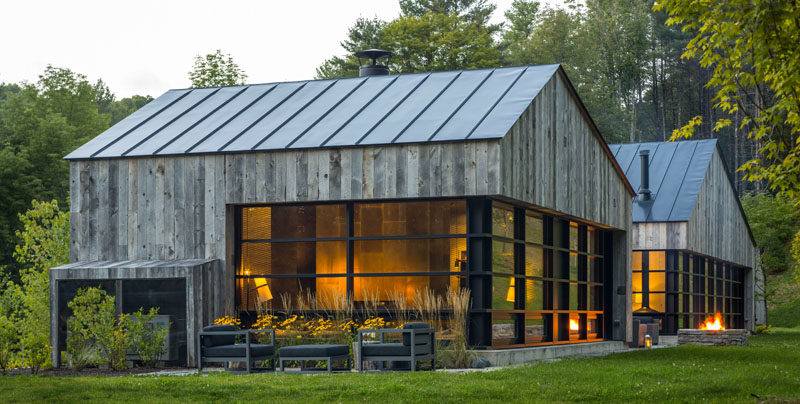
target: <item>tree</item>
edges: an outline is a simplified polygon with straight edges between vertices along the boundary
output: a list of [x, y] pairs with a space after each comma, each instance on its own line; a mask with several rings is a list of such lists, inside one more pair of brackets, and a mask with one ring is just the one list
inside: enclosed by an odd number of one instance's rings
[[56, 200], [49, 202], [41, 202], [34, 200], [30, 209], [19, 216], [24, 229], [16, 234], [21, 243], [16, 246], [14, 256], [18, 263], [28, 268], [41, 271], [69, 262], [69, 245], [70, 231], [69, 212], [60, 209]]
[[385, 22], [376, 18], [370, 19], [359, 18], [348, 30], [347, 39], [340, 43], [346, 52], [346, 56], [335, 56], [324, 61], [317, 71], [317, 78], [354, 77], [358, 75], [358, 60], [352, 55], [356, 52], [372, 48], [381, 48], [394, 53], [388, 68], [393, 73], [409, 73], [413, 72], [492, 67], [500, 65], [500, 54], [492, 35], [500, 29], [500, 25], [489, 25], [489, 19], [496, 6], [484, 0], [400, 0], [401, 16], [389, 22]]
[[429, 13], [448, 15], [455, 15], [461, 20], [469, 23], [473, 23], [486, 28], [493, 34], [500, 29], [500, 25], [489, 25], [488, 22], [496, 8], [496, 4], [487, 3], [487, 0], [400, 0], [399, 3], [403, 16], [412, 16], [421, 17]]
[[780, 273], [792, 267], [792, 258], [789, 251], [793, 236], [800, 230], [800, 211], [794, 209], [792, 201], [782, 197], [776, 197], [761, 193], [762, 194], [747, 195], [741, 198], [742, 206], [745, 212], [757, 246], [761, 253], [762, 266], [766, 274]]
[[358, 18], [352, 27], [348, 28], [347, 38], [339, 44], [347, 52], [345, 57], [335, 56], [324, 61], [322, 65], [316, 69], [316, 76], [321, 79], [345, 77], [357, 77], [359, 74], [359, 64], [357, 59], [353, 54], [359, 51], [369, 49], [382, 47], [383, 32], [386, 22], [376, 18], [369, 19], [363, 18]]
[[507, 28], [503, 33], [503, 42], [506, 44], [515, 43], [522, 40], [526, 40], [530, 38], [536, 25], [537, 17], [540, 7], [540, 2], [535, 0], [514, 0], [509, 8], [504, 14], [508, 22]]
[[135, 95], [113, 102], [109, 107], [108, 113], [110, 114], [110, 123], [112, 126], [153, 100], [153, 97], [146, 95], [145, 96], [139, 95]]
[[456, 14], [440, 14], [429, 12], [421, 16], [402, 16], [387, 24], [383, 31], [384, 47], [394, 54], [389, 67], [393, 72], [403, 73], [495, 67], [500, 64], [500, 53], [494, 46], [494, 41], [489, 28], [460, 19]]
[[[716, 90], [713, 107], [720, 115], [714, 121], [715, 132], [731, 126], [734, 120], [740, 119], [741, 135], [758, 141], [758, 155], [746, 162], [740, 167], [751, 181], [766, 180], [772, 189], [792, 200], [797, 200], [800, 195], [800, 72], [800, 22], [800, 9], [794, 2], [755, 0], [724, 0], [713, 2], [697, 2], [690, 0], [657, 0], [654, 8], [669, 13], [668, 25], [680, 25], [684, 31], [694, 32], [694, 36], [689, 42], [682, 57], [699, 59], [701, 65], [712, 70], [705, 86]], [[694, 129], [704, 119], [698, 115], [672, 134], [673, 139], [692, 136]]]
[[152, 100], [149, 96], [135, 96], [117, 101], [114, 95], [102, 80], [90, 84], [85, 76], [67, 69], [48, 65], [35, 84], [0, 84], [0, 264], [9, 266], [8, 272], [12, 279], [19, 281], [19, 264], [11, 258], [17, 240], [14, 232], [21, 229], [19, 214], [28, 208], [32, 200], [58, 200], [64, 207], [68, 201], [69, 179], [69, 166], [63, 157], [85, 142], [107, 129], [111, 123], [117, 122]]
[[223, 54], [221, 50], [217, 49], [214, 53], [207, 54], [204, 56], [196, 55], [193, 68], [189, 73], [192, 87], [197, 88], [238, 85], [244, 84], [247, 77], [245, 73], [233, 60], [230, 54]]

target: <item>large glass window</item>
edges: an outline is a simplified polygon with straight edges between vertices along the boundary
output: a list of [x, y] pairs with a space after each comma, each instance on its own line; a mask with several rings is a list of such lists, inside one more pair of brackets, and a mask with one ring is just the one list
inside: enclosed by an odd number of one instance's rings
[[466, 268], [466, 202], [461, 199], [405, 202], [280, 205], [245, 207], [239, 209], [239, 237], [236, 273], [238, 306], [245, 311], [257, 310], [258, 305], [265, 305], [277, 310], [294, 309], [326, 310], [335, 306], [337, 300], [351, 296], [357, 306], [368, 304], [384, 308], [401, 306], [399, 300], [406, 300], [405, 307], [429, 292], [442, 298], [449, 288], [463, 287]]
[[742, 293], [736, 293], [737, 287], [741, 290], [743, 282], [734, 280], [738, 277], [743, 280], [743, 274], [746, 269], [711, 258], [692, 254], [682, 251], [669, 250], [665, 251], [634, 251], [632, 272], [633, 310], [635, 314], [656, 315], [662, 320], [662, 332], [673, 335], [680, 328], [697, 328], [708, 317], [718, 312], [722, 314], [725, 325], [730, 328], [743, 327], [743, 313], [737, 304], [743, 299]]
[[601, 242], [601, 230], [573, 221], [563, 220], [531, 210], [515, 207], [495, 201], [492, 206], [492, 337], [492, 344], [497, 347], [548, 344], [556, 342], [583, 342], [602, 339], [603, 296]]

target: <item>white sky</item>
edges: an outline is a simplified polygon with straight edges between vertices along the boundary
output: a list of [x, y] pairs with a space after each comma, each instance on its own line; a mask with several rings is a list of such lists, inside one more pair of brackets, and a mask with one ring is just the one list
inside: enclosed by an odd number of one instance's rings
[[[102, 78], [119, 99], [138, 93], [157, 97], [170, 88], [189, 87], [188, 73], [196, 55], [210, 53], [219, 48], [230, 54], [248, 76], [249, 83], [312, 79], [317, 66], [326, 58], [345, 53], [338, 43], [345, 38], [347, 28], [360, 16], [390, 20], [399, 15], [398, 0], [328, 0], [253, 1], [233, 0], [222, 1], [194, 0], [83, 1], [3, 0], [0, 4], [0, 82], [35, 82], [47, 64], [67, 68], [86, 75], [91, 82]], [[499, 23], [512, 0], [493, 0], [498, 6], [492, 20]], [[542, 3], [559, 4], [560, 0], [547, 0]]]

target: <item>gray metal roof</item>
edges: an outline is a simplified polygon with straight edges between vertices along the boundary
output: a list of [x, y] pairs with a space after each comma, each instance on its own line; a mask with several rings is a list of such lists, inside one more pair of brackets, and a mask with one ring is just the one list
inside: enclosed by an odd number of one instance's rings
[[689, 221], [717, 143], [716, 139], [686, 141], [620, 144], [608, 145], [634, 189], [639, 190], [641, 183], [641, 177], [639, 150], [650, 150], [650, 189], [653, 194], [652, 202], [641, 203], [633, 202], [633, 222], [670, 222]]
[[104, 158], [309, 148], [501, 138], [507, 133], [525, 109], [558, 69], [559, 65], [532, 66], [334, 79], [195, 89], [170, 90], [68, 155], [67, 159]]

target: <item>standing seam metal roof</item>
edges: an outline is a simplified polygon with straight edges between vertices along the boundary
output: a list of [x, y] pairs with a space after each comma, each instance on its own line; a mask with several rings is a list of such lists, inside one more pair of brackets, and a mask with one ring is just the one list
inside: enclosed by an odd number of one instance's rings
[[82, 159], [191, 154], [428, 142], [502, 138], [560, 67], [556, 65], [546, 65], [319, 80], [210, 88], [170, 90], [68, 155], [66, 159]]
[[652, 202], [633, 203], [633, 222], [681, 222], [690, 220], [698, 195], [717, 144], [717, 139], [704, 140], [621, 144], [608, 145], [626, 175], [628, 180], [636, 191], [641, 187], [641, 177], [639, 150], [650, 150], [650, 189], [653, 194]]

